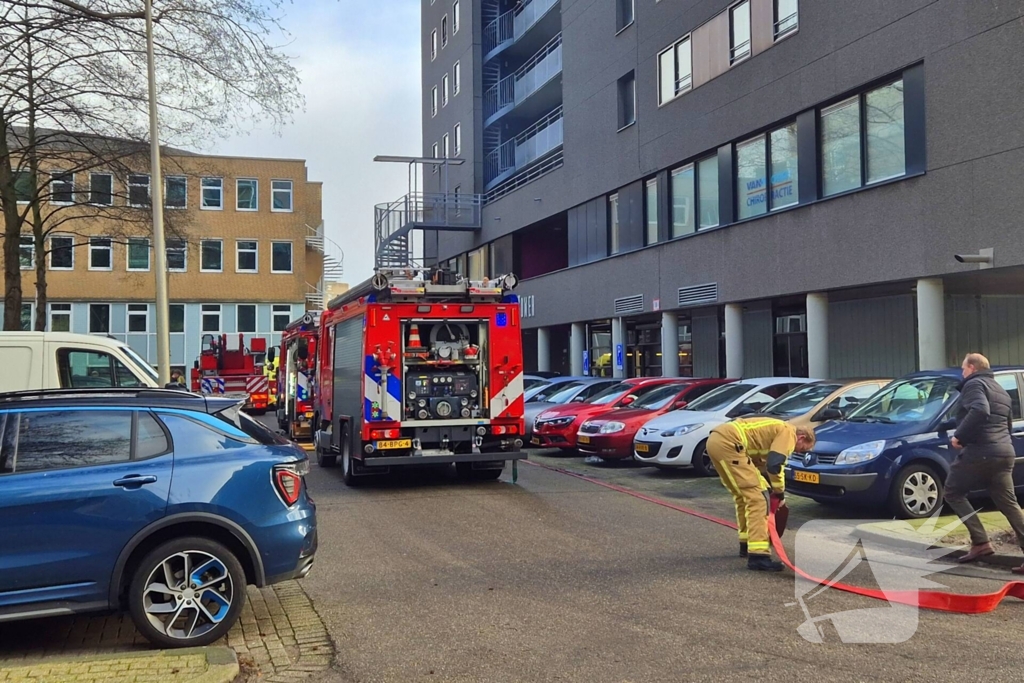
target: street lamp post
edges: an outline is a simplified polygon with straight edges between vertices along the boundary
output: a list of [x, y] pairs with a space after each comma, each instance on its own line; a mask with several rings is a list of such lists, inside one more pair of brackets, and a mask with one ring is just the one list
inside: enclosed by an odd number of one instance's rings
[[157, 362], [159, 381], [162, 386], [170, 382], [169, 328], [169, 311], [166, 254], [163, 214], [163, 192], [160, 156], [158, 116], [156, 90], [153, 27], [153, 16], [152, 0], [145, 0], [145, 9], [149, 106], [151, 149], [151, 180], [150, 184], [155, 258], [156, 295]]

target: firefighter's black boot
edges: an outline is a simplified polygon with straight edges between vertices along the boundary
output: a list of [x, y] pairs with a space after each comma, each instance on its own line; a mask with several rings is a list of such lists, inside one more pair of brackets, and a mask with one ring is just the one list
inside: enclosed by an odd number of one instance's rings
[[772, 559], [770, 555], [750, 555], [748, 558], [748, 570], [776, 572], [783, 570], [783, 564]]
[[739, 544], [739, 555], [742, 559], [742, 557], [748, 557], [748, 547], [747, 542], [741, 541]]

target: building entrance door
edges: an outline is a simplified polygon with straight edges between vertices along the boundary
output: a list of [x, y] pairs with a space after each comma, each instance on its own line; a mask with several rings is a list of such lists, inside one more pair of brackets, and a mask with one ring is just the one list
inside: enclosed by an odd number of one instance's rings
[[627, 377], [660, 377], [662, 373], [661, 323], [627, 323], [627, 336], [626, 373]]
[[774, 354], [774, 375], [778, 377], [808, 377], [809, 369], [807, 351], [806, 313], [800, 312], [785, 314], [776, 314], [775, 321]]

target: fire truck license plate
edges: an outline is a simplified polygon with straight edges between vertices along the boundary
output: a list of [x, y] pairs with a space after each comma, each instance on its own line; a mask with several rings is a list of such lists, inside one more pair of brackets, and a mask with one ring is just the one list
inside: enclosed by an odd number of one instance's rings
[[307, 419], [311, 419], [313, 416], [314, 415], [313, 411], [307, 411], [305, 412], [305, 416]]
[[378, 450], [397, 449], [402, 449], [411, 448], [412, 444], [412, 439], [401, 439], [399, 440], [384, 440], [375, 442], [375, 446]]
[[820, 484], [820, 475], [817, 473], [794, 470], [794, 480], [802, 482], [816, 484]]

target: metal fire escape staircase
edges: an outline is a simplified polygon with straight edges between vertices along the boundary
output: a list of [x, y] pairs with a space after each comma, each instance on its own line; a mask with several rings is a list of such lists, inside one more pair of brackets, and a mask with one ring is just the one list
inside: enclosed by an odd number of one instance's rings
[[305, 297], [308, 309], [321, 310], [324, 306], [327, 287], [328, 283], [341, 281], [344, 274], [344, 252], [338, 244], [326, 236], [324, 223], [322, 221], [318, 226], [314, 227], [307, 225], [306, 244], [307, 248], [319, 253], [322, 257], [323, 266], [321, 279], [317, 284], [306, 283], [307, 291]]

